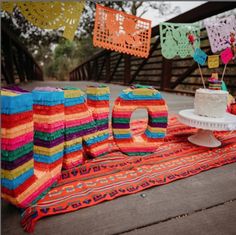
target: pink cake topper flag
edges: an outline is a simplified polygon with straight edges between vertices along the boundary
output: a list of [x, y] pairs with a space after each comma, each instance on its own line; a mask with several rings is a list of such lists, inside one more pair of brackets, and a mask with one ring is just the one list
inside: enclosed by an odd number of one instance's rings
[[210, 20], [208, 19], [204, 21], [205, 27], [206, 27], [210, 43], [212, 52], [214, 53], [218, 51], [221, 51], [225, 49], [230, 46], [230, 36], [231, 32], [236, 33], [236, 19], [234, 15], [233, 15], [220, 19], [212, 19]]
[[222, 51], [220, 55], [221, 55], [221, 59], [224, 64], [228, 64], [231, 59], [233, 58], [233, 54], [231, 48], [227, 47], [229, 48], [227, 48], [223, 51]]
[[221, 55], [221, 59], [222, 61], [225, 65], [224, 64], [224, 69], [223, 71], [221, 80], [223, 81], [224, 76], [226, 69], [226, 67], [229, 62], [233, 57], [234, 56], [231, 48], [229, 47], [227, 48], [223, 51], [222, 51], [220, 55]]

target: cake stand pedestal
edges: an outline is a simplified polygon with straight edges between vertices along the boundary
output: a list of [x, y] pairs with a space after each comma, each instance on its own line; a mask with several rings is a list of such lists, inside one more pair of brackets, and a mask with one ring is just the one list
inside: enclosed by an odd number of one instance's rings
[[236, 130], [236, 115], [233, 115], [228, 113], [227, 112], [223, 118], [211, 118], [197, 115], [194, 113], [194, 109], [188, 109], [184, 110], [179, 111], [179, 120], [180, 122], [189, 126], [199, 128], [198, 132], [192, 136], [188, 137], [189, 142], [200, 146], [211, 147], [218, 147], [222, 144], [221, 143], [214, 135], [213, 131], [231, 131]]

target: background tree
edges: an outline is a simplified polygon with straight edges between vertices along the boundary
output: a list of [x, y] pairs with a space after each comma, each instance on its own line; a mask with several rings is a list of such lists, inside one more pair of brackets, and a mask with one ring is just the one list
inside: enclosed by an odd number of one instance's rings
[[[89, 1], [87, 1], [80, 20], [80, 23], [73, 42], [68, 41], [62, 37], [63, 30], [44, 30], [36, 27], [26, 20], [17, 8], [15, 8], [12, 15], [5, 12], [1, 12], [1, 19], [8, 25], [11, 30], [15, 32], [22, 42], [28, 49], [42, 68], [46, 77], [59, 79], [60, 80], [66, 80], [70, 71], [81, 63], [86, 60], [93, 54], [100, 49], [93, 47], [92, 40], [92, 34], [94, 26], [94, 18], [96, 7], [96, 3]], [[171, 5], [164, 2], [156, 2], [122, 1], [115, 2], [107, 1], [108, 2], [101, 1], [100, 4], [141, 17], [151, 8], [156, 10], [160, 15], [178, 13], [181, 11], [178, 7], [173, 8]]]

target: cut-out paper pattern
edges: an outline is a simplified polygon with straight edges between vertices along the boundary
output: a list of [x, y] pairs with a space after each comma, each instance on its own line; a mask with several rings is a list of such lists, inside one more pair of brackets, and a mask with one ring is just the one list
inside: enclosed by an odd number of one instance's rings
[[[176, 56], [180, 56], [182, 58], [189, 56], [192, 56], [194, 53], [194, 48], [199, 48], [200, 46], [200, 29], [199, 24], [187, 24], [167, 23], [160, 23], [161, 50], [162, 54], [165, 58], [170, 59]], [[190, 43], [188, 35], [190, 34], [194, 36], [194, 42]]]
[[219, 55], [210, 55], [212, 56], [208, 56], [208, 68], [218, 68], [219, 66]]
[[97, 4], [96, 7], [96, 14], [94, 30], [93, 42], [94, 46], [102, 47], [103, 48], [125, 53], [141, 57], [147, 57], [149, 53], [150, 48], [151, 28], [151, 21], [127, 14], [123, 12], [111, 9]]
[[194, 61], [201, 65], [204, 65], [206, 61], [207, 57], [207, 55], [204, 51], [199, 48], [197, 48], [194, 53], [193, 57]]
[[224, 64], [228, 64], [229, 61], [233, 58], [233, 54], [231, 49], [229, 48], [227, 48], [223, 51], [222, 51], [220, 55], [221, 55], [221, 59]]
[[215, 53], [215, 52], [223, 50], [230, 46], [230, 33], [232, 32], [236, 33], [236, 21], [235, 16], [232, 15], [221, 19], [219, 19], [205, 20], [204, 23], [207, 30], [208, 35], [211, 47], [212, 52]]
[[79, 20], [84, 6], [84, 2], [58, 2], [18, 2], [17, 3], [5, 2], [2, 5], [2, 9], [9, 12], [12, 12], [15, 6], [19, 9], [23, 16], [34, 25], [40, 28], [45, 29], [57, 29], [61, 27], [65, 27], [64, 30], [63, 36], [69, 40], [73, 40], [75, 32], [78, 26]]

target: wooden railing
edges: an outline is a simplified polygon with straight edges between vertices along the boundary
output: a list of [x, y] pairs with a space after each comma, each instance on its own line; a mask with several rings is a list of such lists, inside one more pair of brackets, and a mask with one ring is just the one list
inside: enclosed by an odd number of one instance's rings
[[[153, 85], [161, 90], [189, 93], [193, 94], [196, 88], [202, 86], [197, 64], [189, 57], [183, 59], [177, 58], [170, 60], [165, 59], [161, 54], [159, 31], [159, 25], [152, 28], [152, 40], [150, 52], [148, 58], [145, 59], [131, 56], [108, 50], [102, 50], [93, 56], [70, 72], [70, 81], [85, 80], [89, 80], [105, 82], [117, 83], [126, 85], [136, 83]], [[175, 23], [193, 23], [229, 10], [236, 8], [236, 3], [232, 2], [207, 2], [207, 3], [171, 19], [168, 21]], [[227, 70], [224, 79], [231, 92], [236, 95], [236, 66], [234, 61], [227, 65]], [[210, 55], [211, 53], [207, 34], [204, 28], [201, 31], [201, 48]], [[208, 69], [208, 66], [202, 66], [202, 71], [205, 78], [209, 78], [213, 70]], [[218, 68], [213, 71], [216, 72], [221, 76], [223, 69], [223, 64]]]
[[1, 28], [1, 32], [2, 36], [1, 41], [2, 45], [1, 46], [1, 78], [3, 82], [4, 80], [8, 84], [15, 84], [18, 79], [20, 83], [23, 82], [33, 80], [43, 80], [43, 74], [42, 70], [35, 60], [22, 43], [21, 43], [16, 35], [8, 29], [6, 25], [2, 22]]

